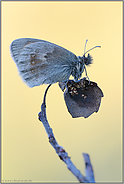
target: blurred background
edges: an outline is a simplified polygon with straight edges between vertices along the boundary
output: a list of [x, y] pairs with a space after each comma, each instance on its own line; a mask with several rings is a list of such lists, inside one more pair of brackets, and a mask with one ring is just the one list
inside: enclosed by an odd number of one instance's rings
[[[77, 168], [84, 174], [85, 167], [82, 153], [89, 153], [94, 171], [96, 182], [122, 182], [122, 71], [122, 6], [122, 2], [101, 2], [24, 2], [5, 2], [1, 1], [2, 17], [2, 69], [1, 73], [2, 85], [2, 130], [1, 134], [2, 150], [2, 174], [1, 172], [2, 182], [23, 182], [78, 182], [77, 180], [67, 168], [65, 164], [58, 157], [48, 141], [47, 135], [43, 126], [38, 119], [38, 115], [43, 98], [44, 93], [47, 85], [30, 88], [23, 82], [18, 73], [16, 65], [12, 59], [10, 53], [10, 45], [12, 41], [18, 38], [34, 38], [46, 40], [59, 45], [74, 53], [78, 56], [82, 56], [86, 39], [88, 39], [87, 50], [96, 45], [101, 45], [101, 49], [97, 48], [90, 52], [93, 58], [93, 63], [87, 70], [90, 80], [96, 82], [102, 90], [104, 94], [99, 111], [93, 114], [88, 119], [82, 118], [73, 119], [67, 110], [64, 100], [62, 91], [57, 84], [53, 84], [48, 91], [47, 100], [47, 114], [48, 120], [52, 128], [58, 143], [66, 150]], [[86, 76], [83, 73], [82, 77]]]

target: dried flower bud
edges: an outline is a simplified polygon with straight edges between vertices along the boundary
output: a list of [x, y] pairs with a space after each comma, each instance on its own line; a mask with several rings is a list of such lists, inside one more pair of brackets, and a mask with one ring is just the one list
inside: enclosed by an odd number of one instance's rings
[[90, 116], [92, 113], [97, 112], [98, 112], [100, 105], [101, 101], [101, 97], [103, 97], [103, 93], [101, 89], [97, 86], [97, 83], [90, 81], [90, 82], [84, 78], [77, 82], [72, 81], [74, 80], [69, 80], [66, 86], [66, 90], [64, 93], [64, 98], [69, 112], [72, 116], [73, 118], [82, 117], [86, 118]]

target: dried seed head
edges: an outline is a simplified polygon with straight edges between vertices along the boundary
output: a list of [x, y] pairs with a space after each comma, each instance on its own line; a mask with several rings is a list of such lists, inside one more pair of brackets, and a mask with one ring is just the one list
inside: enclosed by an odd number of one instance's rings
[[[64, 96], [67, 107], [69, 112], [72, 116], [73, 118], [80, 117], [85, 117], [85, 118], [89, 117], [92, 113], [97, 112], [98, 112], [101, 101], [101, 97], [103, 97], [103, 94], [101, 90], [97, 85], [97, 83], [90, 81], [90, 82], [84, 78], [77, 82], [70, 80], [67, 82], [72, 85], [71, 86], [67, 85], [67, 90], [64, 92]], [[68, 87], [69, 86], [69, 89]]]

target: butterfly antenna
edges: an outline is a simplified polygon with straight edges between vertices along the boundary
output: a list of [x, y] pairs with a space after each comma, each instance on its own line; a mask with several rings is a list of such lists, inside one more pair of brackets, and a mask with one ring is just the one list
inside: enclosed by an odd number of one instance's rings
[[86, 39], [84, 50], [84, 54], [85, 54], [86, 46], [88, 39]]
[[96, 46], [90, 49], [83, 54], [85, 54], [91, 50], [94, 50], [92, 49], [99, 47], [97, 48], [101, 48], [101, 46]]

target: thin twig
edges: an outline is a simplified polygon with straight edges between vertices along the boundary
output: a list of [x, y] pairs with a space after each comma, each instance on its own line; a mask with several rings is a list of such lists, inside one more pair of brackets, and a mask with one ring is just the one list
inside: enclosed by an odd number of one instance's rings
[[52, 85], [50, 84], [47, 88], [44, 95], [44, 99], [42, 104], [41, 107], [41, 112], [39, 112], [38, 117], [39, 115], [39, 119], [43, 124], [45, 129], [48, 135], [49, 141], [52, 146], [55, 150], [61, 160], [66, 163], [66, 164], [68, 168], [75, 176], [79, 181], [79, 182], [84, 183], [95, 183], [93, 171], [89, 156], [88, 154], [83, 153], [86, 169], [85, 171], [86, 173], [86, 177], [84, 177], [81, 173], [75, 166], [72, 162], [69, 156], [68, 155], [68, 154], [63, 147], [58, 144], [53, 133], [52, 129], [49, 124], [47, 119], [46, 112], [46, 95], [50, 86]]

